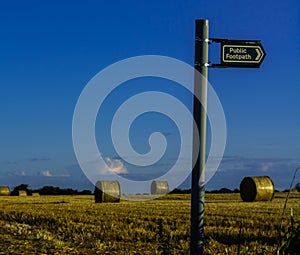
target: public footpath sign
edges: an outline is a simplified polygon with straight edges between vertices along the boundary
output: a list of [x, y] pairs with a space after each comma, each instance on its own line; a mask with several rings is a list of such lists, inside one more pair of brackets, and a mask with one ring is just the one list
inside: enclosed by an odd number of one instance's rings
[[258, 68], [262, 62], [266, 54], [260, 42], [261, 41], [251, 41], [231, 40], [221, 41], [221, 62], [220, 60], [221, 65], [225, 67]]

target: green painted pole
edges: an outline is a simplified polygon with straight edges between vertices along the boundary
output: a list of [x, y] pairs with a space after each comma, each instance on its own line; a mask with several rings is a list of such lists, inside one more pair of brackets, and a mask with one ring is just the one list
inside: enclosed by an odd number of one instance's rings
[[[208, 20], [196, 20], [195, 41], [195, 69], [201, 73], [202, 77], [195, 74], [194, 83], [194, 90], [195, 95], [199, 94], [201, 103], [194, 95], [194, 105], [193, 110], [194, 118], [197, 128], [198, 129], [193, 131], [193, 162], [196, 162], [192, 172], [191, 209], [190, 255], [202, 255], [204, 251], [204, 206], [205, 184], [205, 172], [206, 150], [206, 119], [207, 91], [208, 63], [208, 46], [209, 42], [208, 38], [209, 28], [209, 24]], [[194, 152], [199, 147], [199, 154]], [[197, 137], [199, 137], [200, 141], [196, 141]]]

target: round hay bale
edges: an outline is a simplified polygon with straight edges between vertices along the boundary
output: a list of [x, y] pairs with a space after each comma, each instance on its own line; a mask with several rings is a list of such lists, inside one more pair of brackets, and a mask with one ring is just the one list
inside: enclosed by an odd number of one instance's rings
[[151, 194], [156, 195], [161, 194], [159, 195], [164, 194], [170, 193], [169, 192], [169, 186], [167, 181], [152, 181], [151, 186]]
[[95, 197], [95, 203], [117, 202], [120, 202], [121, 192], [121, 190], [120, 185], [118, 181], [97, 181], [96, 186], [95, 184], [95, 189], [94, 193]]
[[32, 195], [33, 196], [39, 196], [41, 195], [37, 192], [33, 192]]
[[0, 186], [0, 196], [9, 196], [10, 194], [10, 188], [7, 186]]
[[18, 190], [18, 196], [23, 196], [21, 197], [26, 196], [27, 196], [27, 192], [24, 190]]
[[274, 195], [274, 184], [270, 177], [266, 176], [255, 176], [251, 177], [245, 177], [242, 181], [240, 185], [240, 193], [241, 197], [244, 202], [265, 201], [270, 201], [273, 199]]

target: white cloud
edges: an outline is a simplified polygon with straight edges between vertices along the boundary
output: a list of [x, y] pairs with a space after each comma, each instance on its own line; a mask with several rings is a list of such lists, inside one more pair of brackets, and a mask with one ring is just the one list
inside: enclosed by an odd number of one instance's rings
[[262, 172], [266, 172], [270, 170], [271, 170], [274, 165], [274, 163], [272, 162], [264, 162], [260, 164], [260, 169]]
[[21, 171], [19, 175], [24, 176], [26, 176], [26, 172], [24, 171], [25, 170]]
[[66, 174], [52, 174], [54, 173], [48, 170], [41, 170], [39, 173], [40, 176], [49, 177], [70, 177], [70, 175]]
[[43, 176], [48, 177], [52, 177], [52, 175], [50, 171], [48, 170], [42, 170], [41, 172], [40, 170], [40, 175]]
[[107, 169], [103, 169], [109, 172], [112, 172], [116, 174], [124, 174], [128, 173], [128, 172], [122, 161], [118, 159], [112, 159], [108, 157], [107, 157], [104, 159], [107, 165], [107, 166], [104, 167]]
[[8, 172], [8, 175], [13, 176], [28, 176], [26, 172], [23, 170], [19, 171], [11, 172]]
[[[116, 159], [108, 157], [104, 157], [104, 156], [100, 154], [91, 156], [84, 162], [82, 162], [81, 168], [83, 172], [93, 184], [100, 180], [104, 178], [107, 179], [113, 178], [114, 179], [116, 178], [115, 174], [128, 174], [128, 171], [123, 162], [120, 158]], [[100, 156], [101, 158], [98, 157]]]

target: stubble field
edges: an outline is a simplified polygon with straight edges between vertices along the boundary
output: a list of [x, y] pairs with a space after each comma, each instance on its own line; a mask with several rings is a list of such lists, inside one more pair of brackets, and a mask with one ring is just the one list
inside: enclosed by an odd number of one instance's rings
[[[131, 202], [123, 200], [119, 203], [103, 204], [95, 204], [93, 196], [51, 196], [29, 197], [0, 197], [0, 254], [85, 254], [116, 254], [120, 255], [137, 254], [189, 254], [190, 195], [169, 195], [159, 199], [142, 202]], [[279, 240], [279, 229], [282, 210], [287, 193], [276, 193], [274, 200], [270, 202], [243, 203], [238, 194], [207, 194], [205, 208], [205, 233], [206, 237], [205, 254], [274, 254]], [[284, 223], [285, 229], [290, 221], [290, 208], [293, 208], [294, 219], [297, 223], [300, 219], [300, 194], [292, 193], [288, 202]]]

